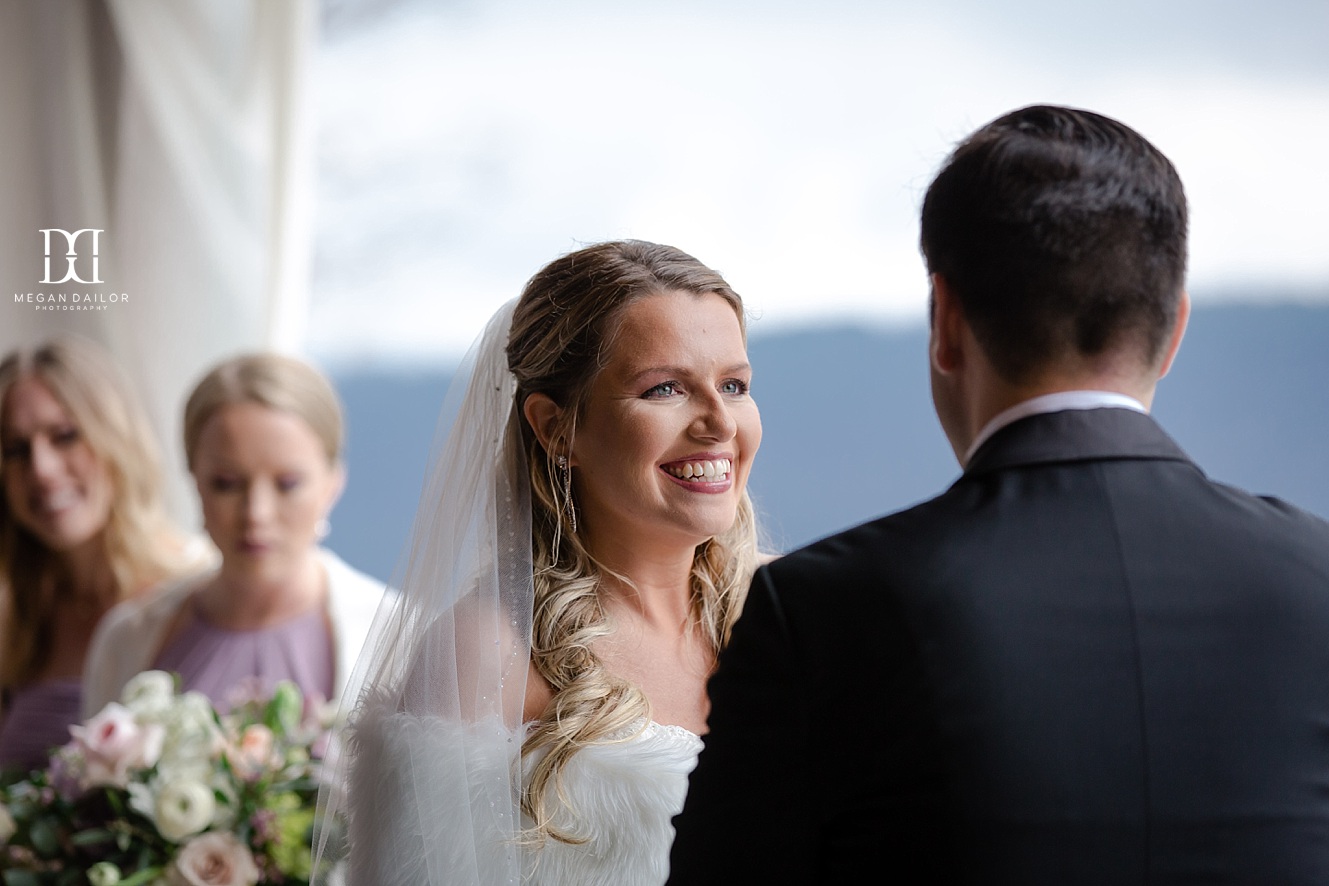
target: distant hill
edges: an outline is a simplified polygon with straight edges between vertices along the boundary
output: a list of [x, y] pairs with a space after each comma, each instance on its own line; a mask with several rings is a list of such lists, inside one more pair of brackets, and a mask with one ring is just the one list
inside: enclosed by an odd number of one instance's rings
[[[932, 411], [927, 382], [925, 330], [885, 330], [848, 326], [754, 336], [749, 348], [755, 371], [754, 392], [763, 414], [764, 440], [750, 484], [771, 546], [783, 551], [849, 525], [930, 497], [958, 477], [958, 468]], [[1177, 364], [1161, 385], [1153, 412], [1183, 447], [1212, 476], [1259, 493], [1275, 494], [1329, 518], [1329, 471], [1325, 457], [1329, 426], [1329, 307], [1273, 306], [1220, 306], [1196, 309]], [[329, 544], [353, 564], [386, 580], [407, 540], [449, 372], [344, 372], [335, 378], [348, 412], [349, 485], [333, 516]]]

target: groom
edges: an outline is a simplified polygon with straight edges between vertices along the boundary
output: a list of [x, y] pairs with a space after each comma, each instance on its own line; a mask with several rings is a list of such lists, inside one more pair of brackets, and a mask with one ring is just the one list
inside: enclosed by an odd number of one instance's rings
[[1031, 106], [984, 125], [956, 149], [925, 194], [920, 238], [931, 281], [930, 379], [936, 411], [964, 472], [950, 489], [929, 502], [826, 539], [762, 568], [711, 685], [710, 731], [677, 826], [670, 884], [960, 883], [964, 884], [1329, 883], [1329, 525], [1279, 501], [1254, 497], [1209, 480], [1147, 414], [1154, 392], [1180, 344], [1189, 309], [1184, 283], [1187, 213], [1181, 182], [1168, 159], [1132, 129], [1095, 113]]

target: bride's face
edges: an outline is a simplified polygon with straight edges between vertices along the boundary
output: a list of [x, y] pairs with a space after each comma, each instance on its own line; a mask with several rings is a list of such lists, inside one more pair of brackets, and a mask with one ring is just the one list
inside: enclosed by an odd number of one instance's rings
[[571, 460], [580, 527], [594, 550], [612, 546], [631, 549], [673, 544], [690, 548], [728, 529], [733, 523], [761, 437], [760, 414], [749, 392], [751, 372], [735, 308], [718, 295], [671, 292], [640, 299], [624, 310], [605, 365], [592, 384], [576, 428]]

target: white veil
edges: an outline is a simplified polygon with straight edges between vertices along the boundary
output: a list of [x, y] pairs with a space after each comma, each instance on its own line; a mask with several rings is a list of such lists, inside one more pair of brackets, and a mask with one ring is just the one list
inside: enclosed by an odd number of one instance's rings
[[359, 687], [331, 784], [320, 797], [321, 823], [313, 848], [321, 883], [341, 883], [343, 875], [326, 870], [349, 847], [350, 859], [343, 869], [351, 886], [390, 884], [516, 883], [521, 880], [519, 759], [522, 734], [521, 718], [529, 660], [533, 592], [529, 485], [518, 416], [513, 407], [516, 381], [508, 370], [505, 351], [516, 299], [497, 312], [465, 359], [448, 392], [404, 567], [395, 575], [400, 594], [385, 596], [349, 687]]

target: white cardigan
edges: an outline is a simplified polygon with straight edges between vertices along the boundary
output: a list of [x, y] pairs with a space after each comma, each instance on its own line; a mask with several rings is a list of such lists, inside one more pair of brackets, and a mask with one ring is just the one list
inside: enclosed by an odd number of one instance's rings
[[[179, 611], [195, 590], [216, 575], [216, 569], [171, 582], [144, 597], [119, 603], [102, 618], [93, 635], [84, 668], [82, 707], [85, 721], [100, 711], [107, 703], [117, 700], [130, 678], [151, 667]], [[321, 547], [317, 553], [328, 579], [328, 607], [335, 650], [334, 688], [339, 701], [367, 636], [384, 591], [384, 583], [354, 569], [330, 551]]]

